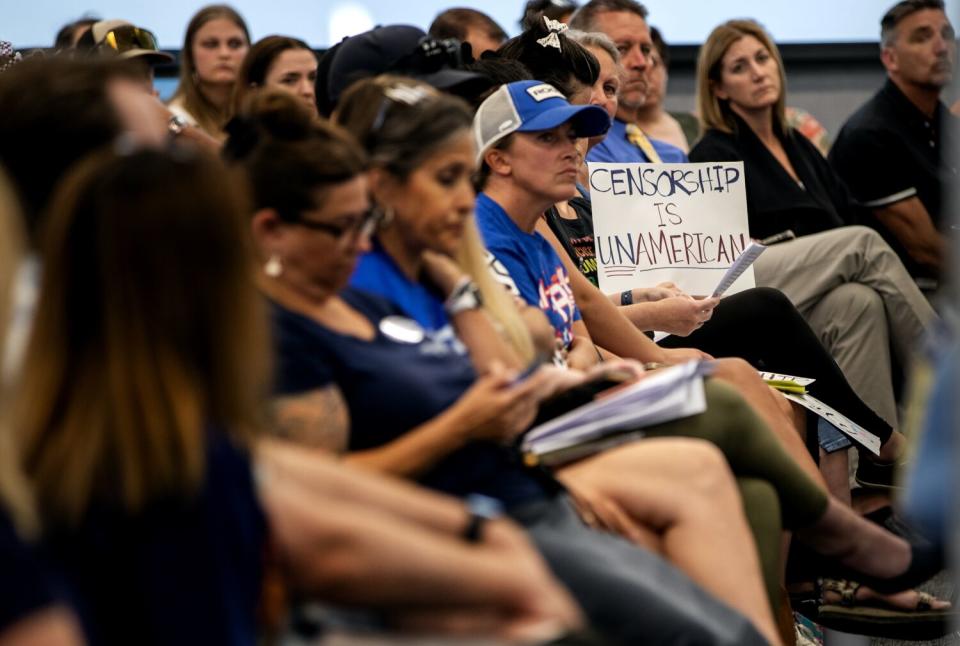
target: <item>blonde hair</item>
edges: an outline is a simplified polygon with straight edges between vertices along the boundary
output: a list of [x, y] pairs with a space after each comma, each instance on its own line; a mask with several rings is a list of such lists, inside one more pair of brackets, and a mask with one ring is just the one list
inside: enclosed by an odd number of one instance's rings
[[143, 151], [121, 156], [109, 150], [84, 161], [66, 177], [53, 201], [41, 247], [45, 263], [33, 331], [16, 395], [14, 423], [23, 443], [24, 469], [33, 482], [43, 522], [69, 526], [78, 523], [94, 501], [111, 503], [133, 514], [157, 499], [190, 498], [203, 484], [209, 433], [221, 433], [241, 443], [250, 438], [258, 420], [267, 370], [266, 323], [251, 277], [254, 269], [251, 245], [245, 226], [246, 201], [218, 160], [182, 151]]
[[701, 131], [713, 129], [729, 133], [736, 131], [736, 119], [728, 101], [719, 99], [715, 93], [715, 88], [721, 81], [723, 58], [730, 47], [742, 38], [748, 36], [756, 38], [769, 52], [777, 64], [780, 81], [780, 95], [773, 108], [774, 126], [786, 135], [788, 128], [785, 113], [786, 79], [783, 62], [778, 49], [773, 41], [760, 24], [755, 21], [747, 19], [726, 21], [714, 29], [700, 49], [697, 67], [697, 101]]
[[[0, 504], [11, 517], [21, 534], [27, 537], [35, 535], [38, 527], [32, 492], [21, 469], [20, 456], [15, 434], [10, 426], [8, 383], [0, 380]], [[19, 215], [11, 188], [4, 173], [0, 170], [0, 365], [5, 365], [4, 343], [11, 314], [14, 279], [22, 257], [23, 241]]]
[[171, 102], [181, 101], [186, 111], [196, 120], [198, 127], [216, 138], [224, 138], [223, 128], [231, 115], [232, 101], [221, 107], [215, 105], [201, 93], [196, 75], [196, 66], [194, 49], [197, 32], [207, 23], [216, 19], [226, 19], [232, 22], [242, 30], [249, 46], [250, 40], [249, 32], [244, 20], [236, 10], [226, 5], [210, 5], [201, 9], [193, 16], [187, 28], [181, 53], [179, 83]]
[[477, 284], [482, 296], [483, 308], [490, 316], [499, 330], [503, 338], [525, 364], [532, 362], [536, 354], [532, 337], [511, 294], [493, 275], [487, 262], [487, 254], [473, 216], [465, 223], [461, 246], [456, 259], [459, 266]]

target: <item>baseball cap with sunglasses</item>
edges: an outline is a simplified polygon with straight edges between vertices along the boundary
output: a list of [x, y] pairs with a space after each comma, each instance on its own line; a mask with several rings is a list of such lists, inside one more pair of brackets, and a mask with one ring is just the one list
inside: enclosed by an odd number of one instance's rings
[[172, 55], [160, 50], [156, 37], [152, 32], [122, 20], [106, 20], [95, 23], [90, 30], [94, 43], [94, 50], [104, 54], [117, 56], [122, 59], [142, 59], [151, 64], [171, 63], [174, 59]]

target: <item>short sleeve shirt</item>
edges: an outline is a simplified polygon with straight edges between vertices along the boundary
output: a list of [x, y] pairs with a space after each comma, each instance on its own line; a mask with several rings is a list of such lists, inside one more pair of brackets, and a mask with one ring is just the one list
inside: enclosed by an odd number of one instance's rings
[[839, 133], [829, 155], [830, 162], [858, 200], [867, 207], [876, 209], [913, 197], [918, 197], [937, 226], [941, 223], [941, 191], [944, 186], [956, 180], [956, 169], [949, 161], [949, 148], [946, 136], [956, 119], [943, 104], [939, 104], [932, 118], [927, 117], [902, 93], [892, 81], [888, 80], [882, 89], [850, 117]]
[[493, 270], [495, 275], [506, 273], [515, 292], [528, 304], [539, 308], [547, 317], [564, 347], [568, 347], [573, 339], [572, 324], [581, 318], [575, 301], [569, 278], [561, 260], [548, 241], [537, 232], [527, 233], [518, 227], [500, 205], [484, 193], [477, 196], [475, 215], [486, 247], [495, 260]]
[[[652, 161], [645, 156], [641, 149], [627, 139], [626, 130], [626, 123], [614, 118], [612, 125], [603, 141], [591, 149], [587, 155], [587, 161], [594, 162], [623, 163], [647, 163]], [[663, 163], [684, 163], [688, 161], [686, 153], [681, 149], [668, 143], [652, 138], [648, 138]]]

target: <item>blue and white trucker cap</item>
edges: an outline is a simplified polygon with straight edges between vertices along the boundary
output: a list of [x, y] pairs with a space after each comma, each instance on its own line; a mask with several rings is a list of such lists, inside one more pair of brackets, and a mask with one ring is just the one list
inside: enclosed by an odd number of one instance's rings
[[609, 129], [611, 121], [607, 113], [603, 108], [593, 105], [574, 106], [569, 104], [563, 94], [552, 85], [534, 80], [512, 82], [502, 86], [487, 98], [478, 109], [473, 122], [473, 127], [479, 162], [487, 150], [505, 137], [515, 132], [534, 132], [548, 130], [571, 121], [578, 137], [593, 137], [604, 133]]

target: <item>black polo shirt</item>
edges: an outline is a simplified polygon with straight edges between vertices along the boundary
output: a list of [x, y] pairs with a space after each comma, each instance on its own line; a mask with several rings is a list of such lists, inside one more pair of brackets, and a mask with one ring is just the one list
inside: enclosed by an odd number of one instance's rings
[[956, 178], [957, 170], [950, 162], [947, 135], [952, 122], [956, 119], [942, 102], [938, 104], [934, 115], [930, 119], [912, 103], [889, 78], [883, 88], [849, 118], [841, 130], [829, 154], [830, 162], [855, 196], [864, 206], [875, 209], [917, 196], [930, 215], [935, 226], [942, 229], [942, 189]]

